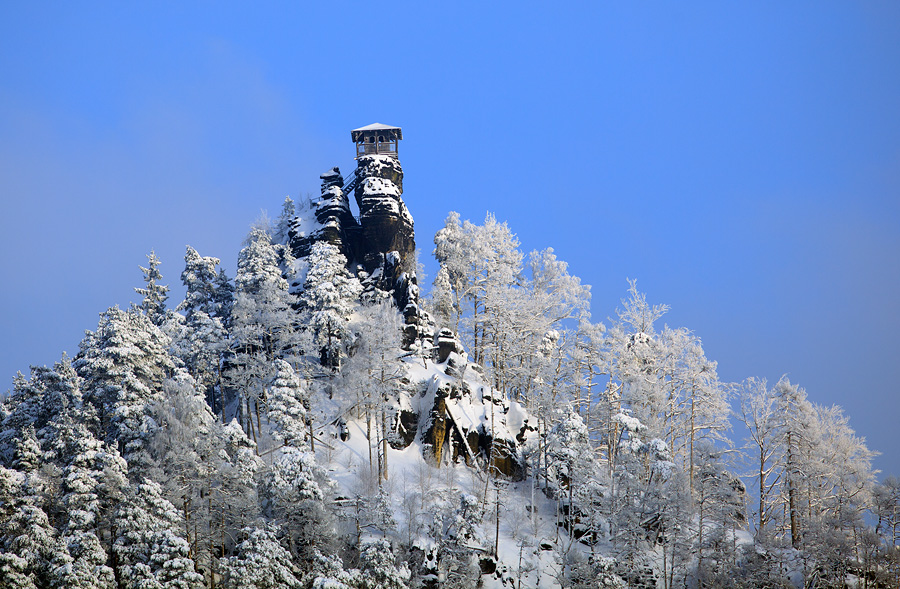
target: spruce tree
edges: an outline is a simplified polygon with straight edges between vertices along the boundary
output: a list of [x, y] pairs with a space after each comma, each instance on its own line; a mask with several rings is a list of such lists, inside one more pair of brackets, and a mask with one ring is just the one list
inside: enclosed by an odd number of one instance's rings
[[231, 357], [226, 375], [228, 386], [243, 393], [239, 400], [246, 432], [257, 441], [261, 422], [261, 406], [265, 401], [264, 389], [274, 376], [273, 361], [277, 358], [290, 357], [297, 352], [297, 337], [287, 280], [283, 277], [280, 265], [282, 248], [273, 245], [267, 232], [254, 228], [238, 258], [238, 271], [235, 280], [236, 294], [231, 314]]
[[165, 318], [165, 303], [168, 298], [169, 287], [158, 283], [163, 278], [158, 268], [160, 261], [153, 250], [148, 256], [148, 267], [139, 267], [144, 274], [145, 288], [135, 288], [136, 293], [143, 296], [140, 307], [151, 322], [158, 326], [162, 325]]
[[222, 560], [221, 565], [224, 579], [223, 589], [299, 589], [304, 586], [299, 579], [300, 573], [290, 554], [279, 542], [277, 529], [274, 525], [265, 527], [247, 527], [242, 530], [242, 540], [237, 546], [235, 555]]
[[362, 290], [359, 280], [349, 274], [345, 267], [347, 262], [336, 246], [323, 242], [318, 242], [313, 245], [308, 258], [308, 269], [299, 298], [304, 323], [313, 333], [314, 343], [319, 351], [322, 364], [335, 369], [339, 369], [350, 332], [348, 323]]
[[152, 480], [146, 480], [132, 488], [116, 510], [116, 537], [114, 547], [120, 583], [123, 587], [138, 589], [153, 587], [180, 589], [198, 589], [203, 586], [203, 577], [194, 571], [194, 564], [190, 557], [190, 546], [180, 534], [183, 527], [182, 517], [171, 503], [163, 497], [161, 487]]
[[115, 307], [102, 314], [97, 331], [84, 339], [74, 366], [84, 382], [85, 401], [93, 406], [99, 415], [101, 434], [106, 442], [118, 448], [129, 465], [129, 471], [137, 476], [151, 468], [153, 462], [147, 447], [156, 425], [150, 417], [150, 407], [162, 400], [162, 383], [175, 367], [168, 351], [170, 339], [143, 314], [133, 310], [123, 311]]

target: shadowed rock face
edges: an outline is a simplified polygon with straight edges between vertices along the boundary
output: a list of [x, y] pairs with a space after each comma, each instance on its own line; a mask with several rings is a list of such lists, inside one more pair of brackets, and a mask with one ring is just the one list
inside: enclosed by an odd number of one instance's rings
[[[408, 349], [417, 342], [431, 341], [433, 325], [431, 320], [418, 306], [419, 293], [415, 273], [415, 245], [413, 220], [402, 198], [403, 167], [395, 157], [382, 154], [361, 156], [357, 161], [355, 198], [359, 208], [359, 219], [354, 217], [347, 194], [343, 192], [344, 179], [337, 166], [321, 175], [321, 194], [306, 211], [295, 218], [289, 231], [289, 244], [296, 259], [308, 256], [314, 243], [323, 241], [337, 246], [346, 259], [348, 270], [360, 277], [366, 289], [378, 289], [392, 294], [397, 307], [403, 315], [405, 323], [403, 347]], [[359, 273], [365, 269], [365, 277]]]
[[320, 241], [325, 241], [339, 247], [344, 255], [349, 259], [353, 256], [345, 236], [347, 232], [358, 225], [350, 209], [348, 197], [342, 192], [343, 179], [338, 168], [336, 167], [320, 176], [322, 180], [322, 194], [316, 205], [315, 214], [317, 221], [323, 226], [315, 238]]
[[326, 242], [337, 246], [343, 255], [350, 261], [354, 258], [354, 242], [353, 237], [359, 230], [358, 224], [351, 211], [348, 198], [342, 191], [343, 181], [339, 168], [335, 167], [319, 176], [322, 181], [320, 197], [312, 203], [314, 215], [319, 226], [310, 232], [305, 219], [299, 216], [289, 230], [289, 242], [294, 256], [298, 258], [307, 256], [315, 242]]
[[365, 265], [367, 271], [371, 272], [383, 264], [384, 256], [390, 252], [397, 252], [399, 256], [399, 271], [411, 274], [415, 271], [414, 263], [415, 246], [413, 220], [402, 198], [402, 184], [403, 172], [399, 161], [395, 157], [384, 155], [361, 156], [358, 161], [357, 175], [359, 179], [355, 192], [355, 197], [359, 207], [361, 231], [359, 260]]
[[[445, 384], [434, 391], [434, 402], [424, 421], [424, 427], [420, 426], [424, 451], [435, 464], [439, 465], [446, 460], [457, 462], [461, 460], [470, 466], [485, 465], [494, 473], [515, 481], [524, 479], [525, 471], [515, 440], [499, 438], [494, 438], [484, 424], [471, 428], [455, 423], [450, 405], [456, 404], [462, 396], [468, 396], [472, 393], [466, 390], [460, 391], [455, 384]], [[504, 419], [501, 413], [496, 419]]]

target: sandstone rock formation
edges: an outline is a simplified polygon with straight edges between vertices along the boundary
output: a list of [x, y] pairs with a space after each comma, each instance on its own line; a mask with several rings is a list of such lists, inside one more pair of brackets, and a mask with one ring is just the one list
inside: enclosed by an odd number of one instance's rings
[[363, 155], [358, 161], [355, 197], [359, 208], [362, 231], [359, 260], [370, 272], [379, 267], [384, 257], [390, 252], [396, 252], [399, 257], [399, 271], [411, 274], [415, 272], [415, 246], [413, 220], [402, 198], [402, 187], [403, 171], [398, 159], [389, 155]]
[[369, 154], [358, 157], [354, 195], [359, 211], [358, 219], [354, 217], [345, 188], [347, 183], [337, 166], [322, 174], [321, 194], [295, 220], [289, 231], [289, 244], [298, 260], [308, 255], [315, 241], [325, 241], [338, 247], [347, 259], [347, 269], [359, 278], [364, 290], [361, 300], [376, 300], [389, 292], [405, 319], [403, 349], [420, 357], [426, 368], [431, 361], [430, 377], [416, 394], [405, 397], [399, 410], [391, 419], [393, 435], [389, 443], [398, 450], [418, 441], [427, 457], [436, 464], [462, 461], [514, 480], [524, 479], [526, 469], [518, 447], [530, 429], [526, 412], [521, 406], [483, 384], [480, 367], [469, 361], [461, 343], [451, 331], [445, 329], [435, 338], [433, 321], [419, 305], [419, 288], [415, 272], [415, 245], [413, 220], [402, 198], [403, 169], [394, 154]]

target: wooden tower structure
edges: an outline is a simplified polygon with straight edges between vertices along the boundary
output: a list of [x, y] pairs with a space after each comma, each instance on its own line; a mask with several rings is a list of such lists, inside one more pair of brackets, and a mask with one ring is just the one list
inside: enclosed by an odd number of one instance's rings
[[351, 131], [351, 137], [356, 145], [356, 160], [365, 155], [383, 154], [398, 158], [398, 143], [402, 138], [402, 131], [400, 127], [396, 127], [375, 123]]

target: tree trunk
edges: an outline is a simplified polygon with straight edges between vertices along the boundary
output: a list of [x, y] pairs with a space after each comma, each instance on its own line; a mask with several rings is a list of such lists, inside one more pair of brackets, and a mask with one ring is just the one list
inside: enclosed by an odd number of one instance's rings
[[388, 480], [388, 437], [387, 428], [386, 411], [382, 408], [381, 417], [382, 442], [383, 464], [383, 471], [382, 469], [383, 480]]
[[801, 540], [800, 537], [797, 501], [796, 494], [797, 494], [795, 482], [794, 471], [795, 466], [793, 456], [791, 434], [790, 431], [787, 436], [788, 480], [788, 491], [790, 522], [792, 548], [799, 549]]
[[499, 559], [498, 554], [499, 538], [500, 516], [500, 490], [499, 485], [495, 484], [496, 500], [496, 510], [495, 533], [494, 556], [495, 560]]
[[757, 532], [758, 536], [762, 532], [767, 521], [767, 517], [764, 517], [765, 511], [765, 483], [764, 479], [765, 465], [765, 454], [760, 447], [759, 483], [759, 523]]
[[693, 497], [694, 489], [694, 412], [695, 410], [693, 397], [691, 403], [690, 425], [689, 444], [689, 450], [690, 468], [689, 479], [691, 494]]

